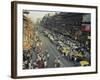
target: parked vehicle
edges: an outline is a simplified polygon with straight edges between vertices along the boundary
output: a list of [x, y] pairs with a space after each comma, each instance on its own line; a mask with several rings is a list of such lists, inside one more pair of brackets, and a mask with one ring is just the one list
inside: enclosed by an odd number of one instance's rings
[[44, 35], [47, 36], [48, 36], [49, 32], [47, 31], [43, 31]]

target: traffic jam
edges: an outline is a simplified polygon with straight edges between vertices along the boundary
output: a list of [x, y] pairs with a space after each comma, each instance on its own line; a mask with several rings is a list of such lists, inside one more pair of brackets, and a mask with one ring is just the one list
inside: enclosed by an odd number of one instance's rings
[[[24, 29], [23, 46], [23, 69], [33, 69], [48, 68], [52, 68], [69, 67], [75, 67], [86, 66], [90, 66], [91, 64], [91, 54], [90, 44], [91, 40], [90, 35], [90, 22], [86, 20], [85, 21], [85, 22], [81, 22], [81, 24], [77, 21], [79, 20], [80, 22], [80, 16], [83, 17], [87, 16], [87, 14], [83, 14], [67, 13], [56, 13], [51, 16], [50, 13], [50, 12], [46, 14], [43, 13], [44, 15], [41, 20], [37, 19], [36, 23], [33, 23], [32, 17], [29, 16], [35, 14], [35, 12], [29, 13], [24, 12], [25, 15], [23, 15], [24, 25]], [[69, 22], [65, 22], [68, 21], [69, 19]]]
[[80, 43], [76, 41], [71, 39], [71, 38], [63, 36], [64, 35], [54, 33], [47, 30], [45, 30], [44, 33], [45, 36], [48, 37], [51, 42], [55, 45], [57, 50], [60, 52], [61, 56], [62, 56], [67, 60], [72, 61], [80, 64], [75, 65], [77, 66], [85, 66], [89, 65], [89, 61], [88, 63], [89, 59], [88, 61], [89, 57], [89, 54], [88, 56], [83, 53], [85, 53], [90, 54], [85, 50], [84, 45], [83, 47], [81, 43], [80, 45]]

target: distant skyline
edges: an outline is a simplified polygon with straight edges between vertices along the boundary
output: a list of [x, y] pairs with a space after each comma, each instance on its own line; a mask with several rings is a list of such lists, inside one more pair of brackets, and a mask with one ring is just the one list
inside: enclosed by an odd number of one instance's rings
[[[49, 13], [51, 16], [54, 15], [56, 14], [54, 13], [58, 13], [60, 12], [56, 12], [44, 11], [37, 11], [27, 10], [25, 10], [29, 12], [28, 17], [30, 17], [33, 22], [36, 23], [37, 19], [41, 19], [46, 15]], [[85, 13], [87, 14], [83, 16], [83, 20], [81, 21], [85, 22], [83, 21], [90, 22], [91, 22], [91, 14]], [[66, 11], [66, 13], [67, 13], [67, 12]]]
[[41, 19], [46, 15], [49, 13], [51, 15], [53, 15], [57, 12], [48, 12], [36, 11], [27, 11], [30, 13], [28, 15], [34, 23], [38, 20], [36, 19]]

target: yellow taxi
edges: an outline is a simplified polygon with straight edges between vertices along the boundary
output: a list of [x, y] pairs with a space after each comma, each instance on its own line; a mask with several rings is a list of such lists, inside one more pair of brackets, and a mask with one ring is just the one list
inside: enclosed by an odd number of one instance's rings
[[80, 61], [80, 65], [83, 66], [88, 66], [89, 64], [89, 62], [84, 60], [82, 61]]
[[58, 50], [60, 50], [60, 52], [66, 55], [69, 53], [69, 49], [66, 47], [62, 47]]

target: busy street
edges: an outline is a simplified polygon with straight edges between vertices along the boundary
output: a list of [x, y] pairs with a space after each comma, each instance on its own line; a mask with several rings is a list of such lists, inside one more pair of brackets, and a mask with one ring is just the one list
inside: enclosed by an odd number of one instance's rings
[[[78, 15], [74, 13], [56, 13], [51, 16], [49, 12], [47, 16], [47, 14], [43, 16], [41, 20], [39, 18], [35, 23], [34, 20], [31, 16], [31, 18], [27, 17], [29, 16], [29, 13], [25, 11], [25, 12], [22, 13], [26, 15], [23, 15], [24, 21], [24, 31], [23, 48], [23, 69], [30, 69], [47, 68], [52, 68], [69, 67], [73, 67], [86, 66], [90, 66], [91, 64], [90, 44], [90, 28], [88, 28], [90, 26], [90, 22], [85, 20], [85, 22], [83, 22], [82, 21], [84, 21], [84, 16], [89, 16], [89, 14], [78, 14]], [[69, 26], [70, 27], [65, 27], [65, 26]], [[79, 22], [80, 20], [81, 20], [81, 22]], [[55, 20], [57, 21], [52, 21]], [[63, 22], [66, 21], [68, 22]], [[85, 29], [86, 26], [86, 31]], [[74, 17], [75, 15], [75, 19]], [[70, 16], [70, 20], [69, 18]], [[80, 19], [82, 18], [82, 20]], [[66, 16], [68, 17], [65, 17]], [[62, 18], [63, 17], [65, 18]], [[67, 20], [64, 20], [65, 19]], [[88, 27], [87, 26], [88, 24]]]

